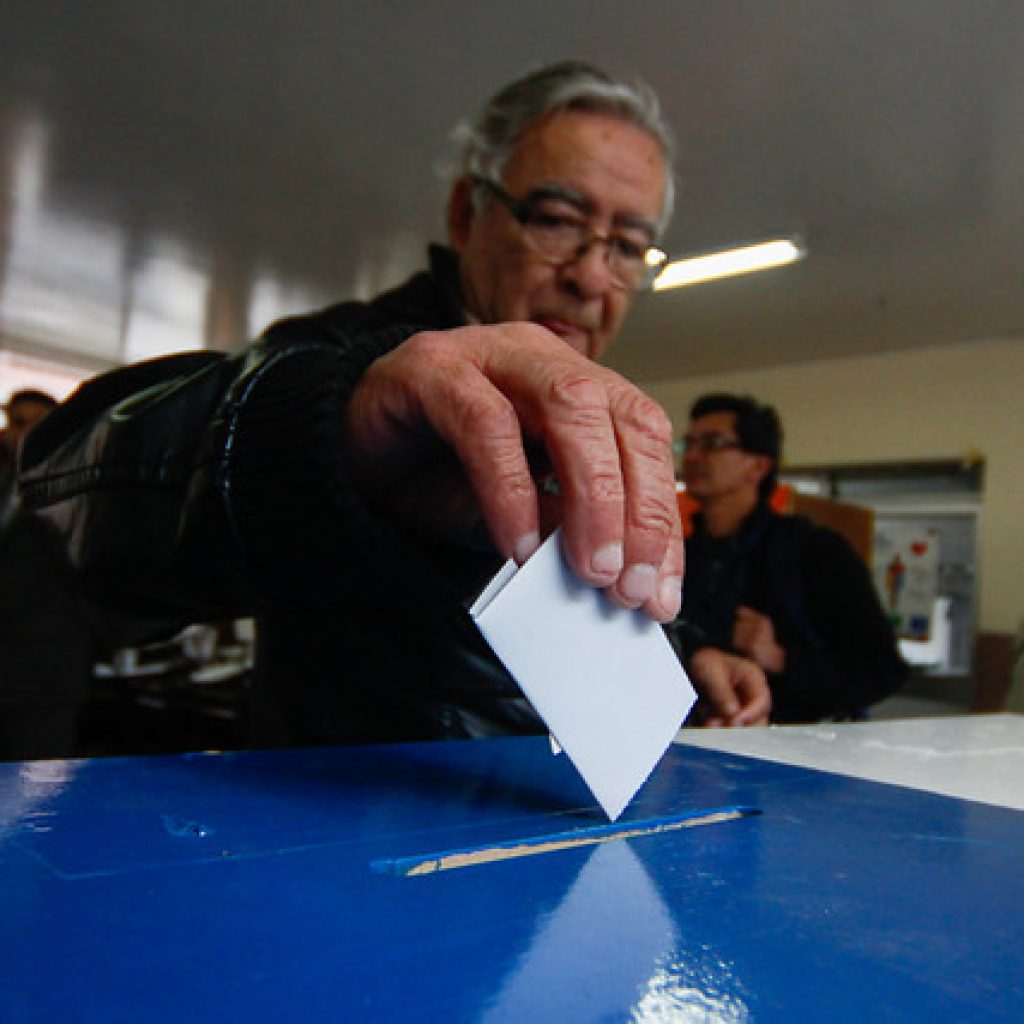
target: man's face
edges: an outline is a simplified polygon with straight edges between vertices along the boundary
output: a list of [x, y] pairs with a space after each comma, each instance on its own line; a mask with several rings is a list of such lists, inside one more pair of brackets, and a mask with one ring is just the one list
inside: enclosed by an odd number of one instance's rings
[[7, 409], [7, 426], [0, 434], [4, 444], [8, 449], [11, 455], [15, 455], [22, 439], [29, 429], [42, 419], [50, 410], [49, 405], [30, 399], [17, 401]]
[[[597, 242], [577, 258], [557, 267], [541, 261], [524, 246], [520, 225], [505, 206], [495, 200], [479, 215], [472, 207], [470, 183], [462, 181], [453, 190], [448, 214], [451, 243], [460, 256], [463, 289], [469, 312], [483, 322], [530, 321], [545, 326], [585, 356], [597, 359], [619, 331], [633, 294], [613, 283], [608, 269], [605, 246]], [[518, 200], [550, 190], [578, 197], [589, 228], [603, 236], [624, 223], [658, 222], [666, 183], [666, 164], [658, 141], [642, 129], [607, 114], [560, 110], [536, 123], [525, 135], [506, 166], [501, 185]]]
[[[734, 414], [730, 412], [715, 412], [690, 420], [686, 436], [687, 445], [683, 458], [683, 477], [688, 494], [702, 503], [724, 497], [739, 496], [752, 502], [756, 501], [759, 482], [770, 471], [772, 460], [767, 456], [746, 452], [739, 448]], [[724, 447], [713, 448], [716, 438], [726, 443]]]

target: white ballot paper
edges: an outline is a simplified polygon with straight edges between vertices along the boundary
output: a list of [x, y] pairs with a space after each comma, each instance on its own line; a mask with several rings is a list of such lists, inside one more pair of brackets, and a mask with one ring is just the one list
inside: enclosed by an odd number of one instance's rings
[[602, 592], [580, 581], [571, 571], [561, 551], [560, 531], [556, 531], [520, 569], [510, 560], [485, 589], [470, 611], [480, 630], [586, 782], [611, 821], [616, 820], [663, 755], [697, 697], [661, 627], [641, 612], [615, 608]]

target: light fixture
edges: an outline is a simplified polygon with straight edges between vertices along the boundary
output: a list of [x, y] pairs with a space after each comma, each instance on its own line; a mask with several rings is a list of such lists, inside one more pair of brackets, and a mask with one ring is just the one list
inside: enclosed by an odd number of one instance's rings
[[659, 291], [782, 266], [802, 258], [807, 254], [804, 246], [797, 238], [787, 238], [767, 241], [735, 249], [692, 257], [668, 263], [652, 284], [653, 290]]

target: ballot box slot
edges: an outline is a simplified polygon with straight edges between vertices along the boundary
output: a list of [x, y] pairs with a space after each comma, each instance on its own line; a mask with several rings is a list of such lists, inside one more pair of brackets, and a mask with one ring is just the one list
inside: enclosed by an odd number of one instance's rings
[[734, 821], [762, 814], [759, 809], [745, 806], [730, 806], [710, 810], [706, 809], [687, 813], [569, 830], [496, 843], [398, 857], [374, 859], [370, 866], [376, 872], [404, 878], [420, 877], [442, 871], [480, 866], [506, 860], [570, 850], [625, 839], [633, 839], [685, 829]]

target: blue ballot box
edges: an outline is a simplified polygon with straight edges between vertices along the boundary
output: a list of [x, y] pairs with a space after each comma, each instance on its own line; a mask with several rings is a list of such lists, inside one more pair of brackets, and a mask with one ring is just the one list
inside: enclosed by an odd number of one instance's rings
[[565, 758], [552, 756], [545, 738], [529, 738], [354, 748], [0, 764], [0, 1020], [6, 1022], [153, 1021], [595, 1021], [1019, 1021], [1024, 1019], [1024, 812], [729, 752], [675, 745], [616, 825], [610, 826]]

